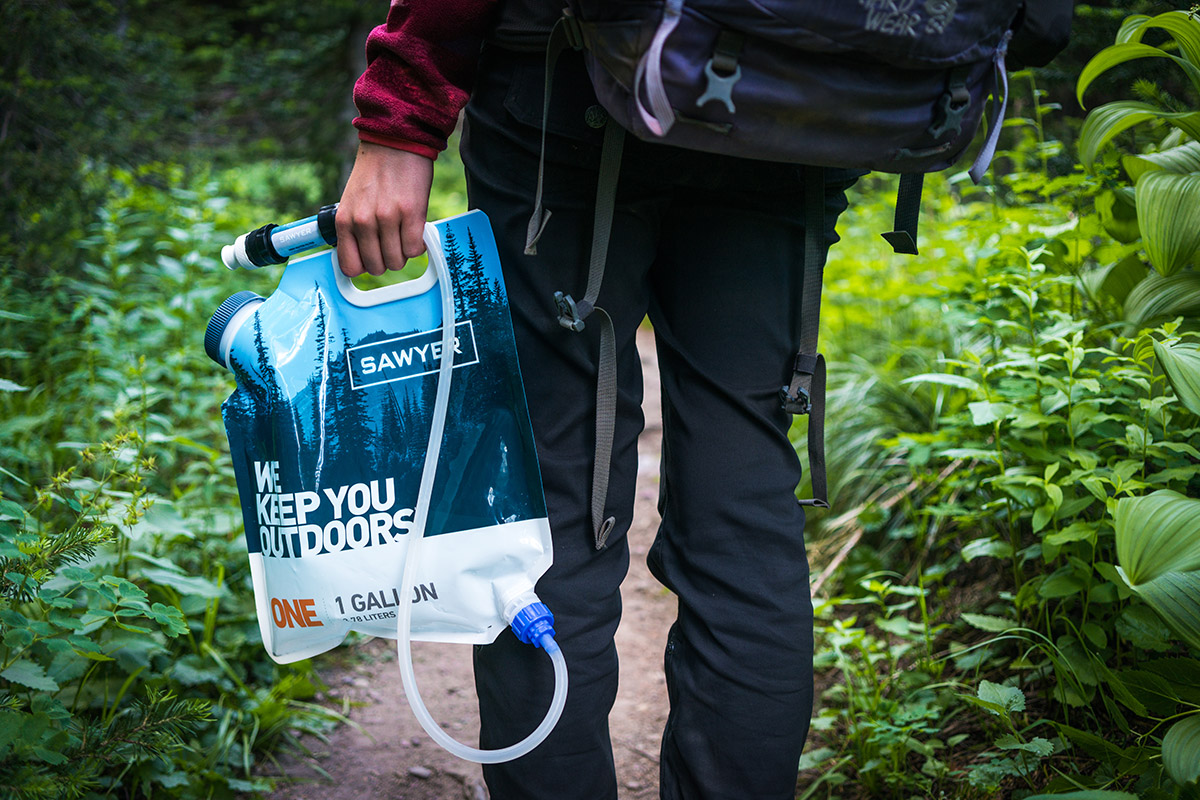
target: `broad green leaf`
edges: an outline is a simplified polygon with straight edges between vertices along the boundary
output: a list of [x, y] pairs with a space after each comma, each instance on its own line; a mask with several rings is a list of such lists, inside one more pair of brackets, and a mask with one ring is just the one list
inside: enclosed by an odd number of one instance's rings
[[188, 785], [192, 779], [187, 772], [181, 770], [162, 775], [156, 775], [152, 778], [155, 782], [169, 789]]
[[974, 391], [979, 389], [979, 384], [974, 380], [968, 377], [947, 373], [927, 373], [910, 377], [900, 382], [904, 384], [915, 383], [927, 383], [943, 385]]
[[[1126, 41], [1140, 42], [1147, 29], [1155, 28], [1167, 31], [1178, 45], [1183, 56], [1190, 64], [1200, 66], [1200, 21], [1188, 12], [1180, 10], [1163, 13], [1150, 18], [1138, 19], [1129, 26]], [[1194, 84], [1199, 92], [1200, 84]]]
[[1020, 623], [1015, 620], [1007, 618], [973, 613], [963, 613], [960, 618], [965, 622], [978, 629], [990, 632], [1003, 632], [1020, 627]]
[[142, 577], [154, 583], [172, 588], [184, 595], [193, 595], [209, 599], [221, 598], [226, 592], [224, 588], [202, 577], [183, 574], [172, 570], [157, 568], [151, 568], [142, 571]]
[[1171, 779], [1181, 786], [1200, 779], [1200, 714], [1193, 714], [1173, 724], [1164, 737], [1162, 744], [1163, 765]]
[[53, 750], [35, 746], [31, 750], [33, 755], [43, 762], [58, 766], [68, 763], [68, 758], [64, 755]]
[[837, 754], [835, 750], [827, 747], [822, 747], [807, 751], [802, 754], [800, 760], [798, 770], [802, 770], [814, 768], [819, 766]]
[[1013, 555], [1011, 544], [998, 540], [981, 538], [968, 543], [962, 548], [962, 556], [965, 561], [969, 562], [976, 558], [982, 557], [1009, 558]]
[[1120, 187], [1103, 192], [1095, 198], [1095, 207], [1102, 225], [1107, 233], [1121, 243], [1130, 243], [1139, 239], [1141, 235], [1137, 214], [1135, 197], [1132, 187]]
[[1164, 370], [1181, 403], [1192, 413], [1200, 415], [1200, 345], [1192, 342], [1177, 342], [1171, 345], [1155, 340], [1153, 346], [1157, 360]]
[[1114, 516], [1116, 546], [1121, 576], [1166, 622], [1174, 632], [1193, 647], [1200, 647], [1200, 501], [1169, 490], [1158, 490], [1149, 495], [1118, 500]]
[[1004, 419], [1014, 412], [1015, 408], [1012, 404], [999, 402], [978, 401], [967, 404], [972, 416], [973, 424], [978, 426], [990, 424], [998, 420]]
[[1200, 142], [1191, 141], [1176, 147], [1154, 153], [1123, 156], [1122, 164], [1131, 180], [1135, 184], [1144, 173], [1154, 170], [1161, 170], [1181, 174], [1200, 171]]
[[995, 743], [998, 748], [1004, 750], [1018, 750], [1030, 753], [1040, 757], [1050, 755], [1053, 751], [1053, 745], [1046, 739], [1042, 737], [1035, 737], [1026, 742], [1021, 741], [1014, 735], [1010, 734], [998, 738]]
[[1051, 599], [1067, 597], [1083, 591], [1086, 587], [1083, 581], [1077, 576], [1071, 572], [1064, 572], [1052, 575], [1042, 582], [1038, 588], [1038, 594], [1044, 598]]
[[1004, 686], [984, 679], [977, 690], [977, 698], [987, 703], [1002, 707], [1008, 712], [1025, 711], [1025, 697], [1021, 690], [1015, 687]]
[[1086, 90], [1097, 77], [1113, 67], [1129, 61], [1145, 58], [1168, 58], [1181, 67], [1195, 86], [1200, 87], [1200, 71], [1195, 64], [1160, 48], [1136, 42], [1125, 42], [1108, 46], [1095, 55], [1084, 67], [1077, 82], [1077, 99], [1081, 107], [1085, 107], [1083, 97]]
[[1125, 321], [1135, 329], [1140, 329], [1156, 319], [1200, 313], [1200, 274], [1190, 271], [1182, 271], [1166, 278], [1154, 271], [1144, 279], [1129, 293], [1124, 308]]
[[942, 451], [938, 451], [937, 455], [949, 458], [962, 459], [966, 460], [975, 459], [982, 461], [988, 461], [999, 463], [1000, 457], [998, 453], [994, 450], [987, 450], [979, 448], [948, 448]]
[[1160, 490], [1146, 496], [1119, 499], [1114, 517], [1118, 560], [1128, 580], [1134, 588], [1169, 572], [1186, 572], [1200, 570], [1200, 501], [1169, 490]]
[[1161, 275], [1170, 276], [1192, 262], [1200, 248], [1200, 173], [1178, 174], [1162, 171], [1152, 171], [1142, 176], [1135, 187], [1139, 223], [1143, 241], [1150, 262]]
[[1124, 608], [1113, 624], [1116, 633], [1139, 648], [1164, 653], [1171, 645], [1171, 630], [1153, 610], [1145, 605], [1137, 604]]
[[24, 659], [19, 659], [2, 672], [0, 672], [0, 676], [10, 681], [36, 690], [53, 692], [58, 691], [60, 687], [54, 680], [47, 676], [45, 670], [40, 664]]
[[1046, 535], [1044, 540], [1053, 546], [1060, 547], [1068, 543], [1079, 541], [1087, 541], [1094, 544], [1097, 536], [1097, 524], [1083, 521], [1078, 521], [1072, 523], [1063, 529]]
[[1091, 172], [1099, 152], [1115, 137], [1129, 128], [1144, 122], [1161, 119], [1182, 130], [1193, 138], [1200, 139], [1200, 112], [1169, 112], [1148, 103], [1137, 101], [1114, 101], [1099, 107], [1089, 113], [1081, 129], [1078, 147], [1080, 160], [1087, 171]]
[[1091, 621], [1087, 621], [1081, 626], [1080, 631], [1084, 637], [1088, 639], [1096, 648], [1104, 648], [1107, 644], [1108, 638], [1104, 628], [1100, 625]]

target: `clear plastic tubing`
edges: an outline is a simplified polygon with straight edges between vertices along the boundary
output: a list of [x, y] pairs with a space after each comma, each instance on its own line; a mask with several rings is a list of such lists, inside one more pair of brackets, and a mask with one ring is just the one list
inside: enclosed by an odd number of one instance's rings
[[[514, 745], [494, 750], [472, 748], [457, 741], [444, 731], [433, 718], [423, 703], [416, 685], [411, 648], [412, 602], [402, 601], [397, 614], [397, 650], [404, 691], [414, 715], [431, 738], [449, 752], [465, 760], [482, 764], [494, 764], [512, 760], [528, 753], [545, 739], [558, 722], [565, 704], [568, 684], [565, 660], [552, 635], [544, 634], [538, 643], [551, 657], [554, 669], [555, 687], [550, 707], [543, 721], [529, 736]], [[401, 598], [408, 598], [414, 587], [420, 548], [425, 532], [432, 490], [447, 413], [453, 361], [455, 325], [453, 291], [448, 271], [442, 259], [430, 257], [430, 267], [435, 268], [442, 301], [442, 352], [432, 424], [418, 495], [418, 499], [399, 592]]]

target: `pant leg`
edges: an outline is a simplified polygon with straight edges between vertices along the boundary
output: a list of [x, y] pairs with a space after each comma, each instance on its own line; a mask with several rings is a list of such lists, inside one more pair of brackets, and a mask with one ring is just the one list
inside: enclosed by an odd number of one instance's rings
[[[665, 667], [671, 708], [662, 745], [660, 789], [663, 800], [781, 800], [794, 796], [796, 771], [812, 711], [812, 612], [803, 532], [804, 514], [794, 495], [802, 471], [788, 433], [792, 418], [780, 408], [779, 387], [787, 384], [797, 339], [804, 242], [802, 181], [797, 168], [697, 158], [705, 163], [706, 180], [679, 187], [662, 227], [652, 282], [651, 316], [658, 344], [663, 400], [662, 524], [648, 560], [653, 573], [679, 597], [679, 615], [666, 644]], [[845, 202], [839, 186], [830, 191], [829, 227]]]
[[[608, 509], [618, 522], [602, 550], [596, 550], [590, 515], [599, 324], [597, 319], [579, 334], [557, 325], [553, 296], [558, 289], [582, 298], [586, 280], [600, 143], [600, 132], [587, 127], [579, 101], [589, 90], [581, 64], [560, 67], [547, 152], [545, 204], [554, 214], [533, 258], [522, 252], [534, 196], [540, 131], [542, 58], [494, 54], [483, 65], [481, 82], [469, 108], [462, 147], [471, 204], [487, 213], [495, 232], [508, 292], [520, 362], [540, 463], [553, 538], [554, 564], [537, 585], [538, 595], [554, 613], [557, 636], [569, 670], [569, 690], [563, 716], [549, 738], [529, 755], [510, 763], [484, 767], [492, 800], [602, 800], [618, 793], [607, 721], [617, 691], [617, 657], [613, 638], [621, 613], [619, 586], [628, 569], [627, 531], [630, 522], [637, 469], [636, 439], [642, 427], [640, 362], [634, 340], [648, 303], [646, 274], [654, 254], [652, 216], [638, 212], [638, 204], [625, 203], [615, 217], [610, 265], [599, 304], [611, 313], [617, 337], [619, 394]], [[481, 745], [487, 749], [508, 745], [526, 736], [542, 719], [554, 686], [548, 657], [504, 631], [495, 643], [476, 649], [475, 662], [482, 723]]]
[[[577, 125], [594, 98], [578, 65], [560, 67], [547, 140], [546, 205], [554, 214], [534, 260], [521, 253], [535, 185], [541, 104], [541, 59], [506, 58], [486, 66], [471, 107], [463, 146], [472, 204], [488, 213], [498, 236], [554, 536], [555, 564], [537, 589], [554, 611], [573, 682], [563, 720], [545, 744], [518, 762], [484, 770], [494, 798], [605, 798], [617, 794], [606, 720], [616, 692], [616, 658], [612, 638], [621, 611], [617, 587], [627, 568], [626, 532], [631, 511], [640, 415], [640, 368], [633, 343], [634, 330], [647, 308], [657, 328], [664, 379], [664, 522], [651, 560], [652, 570], [680, 596], [680, 617], [668, 644], [667, 671], [673, 711], [664, 737], [662, 787], [664, 798], [789, 797], [811, 709], [811, 618], [800, 512], [792, 495], [800, 473], [776, 392], [789, 376], [802, 249], [801, 190], [794, 168], [694, 153], [628, 140], [623, 161], [609, 262], [600, 304], [613, 314], [617, 334], [620, 394], [608, 510], [619, 521], [604, 551], [593, 550], [589, 517], [597, 326], [575, 335], [558, 328], [551, 299], [555, 289], [582, 295], [601, 134]], [[485, 748], [509, 744], [532, 730], [545, 708], [532, 698], [549, 698], [549, 672], [544, 655], [517, 646], [508, 633], [476, 655]]]

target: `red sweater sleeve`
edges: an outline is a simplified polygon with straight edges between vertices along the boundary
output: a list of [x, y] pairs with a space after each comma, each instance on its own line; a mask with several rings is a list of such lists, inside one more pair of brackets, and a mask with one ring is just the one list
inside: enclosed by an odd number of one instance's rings
[[360, 115], [353, 121], [362, 140], [416, 152], [432, 158], [444, 148], [473, 85], [482, 39], [491, 21], [495, 0], [393, 0], [385, 24], [373, 29], [366, 42], [368, 67], [355, 85], [354, 100]]

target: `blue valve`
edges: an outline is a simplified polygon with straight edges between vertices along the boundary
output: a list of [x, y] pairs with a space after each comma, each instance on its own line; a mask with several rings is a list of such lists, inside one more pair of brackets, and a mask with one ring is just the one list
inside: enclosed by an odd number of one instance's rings
[[510, 624], [513, 632], [520, 641], [541, 647], [549, 653], [556, 652], [559, 648], [554, 639], [553, 615], [545, 604], [538, 602], [527, 605], [515, 614]]

